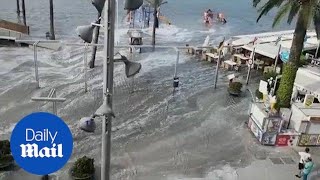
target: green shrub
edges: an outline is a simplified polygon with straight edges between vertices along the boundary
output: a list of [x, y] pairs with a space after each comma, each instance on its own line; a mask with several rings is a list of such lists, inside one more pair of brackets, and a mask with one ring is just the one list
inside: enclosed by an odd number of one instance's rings
[[95, 172], [94, 163], [94, 159], [89, 158], [85, 156], [83, 157], [78, 159], [73, 166], [72, 171], [72, 176], [79, 178], [83, 178], [87, 177], [91, 175]]
[[308, 64], [307, 60], [305, 56], [306, 55], [301, 54], [299, 63], [299, 67], [301, 67]]
[[263, 99], [263, 93], [260, 92], [259, 89], [256, 89], [255, 93], [256, 97], [260, 100], [261, 99]]
[[8, 154], [4, 155], [1, 155], [0, 158], [0, 164], [4, 164], [12, 162], [14, 160], [12, 155]]
[[298, 68], [293, 64], [292, 63], [288, 63], [284, 65], [284, 68], [279, 88], [277, 92], [277, 98], [279, 103], [279, 107], [289, 108], [291, 100], [292, 92], [293, 87], [297, 71]]
[[0, 141], [0, 155], [4, 155], [11, 154], [10, 143], [10, 141], [8, 140], [4, 140]]
[[237, 82], [233, 82], [229, 84], [229, 91], [236, 93], [240, 93], [243, 85], [241, 84], [243, 83]]

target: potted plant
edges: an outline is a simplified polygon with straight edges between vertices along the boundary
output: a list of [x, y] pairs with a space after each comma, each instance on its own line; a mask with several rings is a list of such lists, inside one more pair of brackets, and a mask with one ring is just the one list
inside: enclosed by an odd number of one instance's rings
[[0, 167], [1, 169], [6, 168], [12, 165], [14, 161], [13, 157], [11, 153], [10, 145], [10, 141], [8, 140], [4, 140], [0, 141]]
[[228, 90], [229, 94], [236, 96], [239, 96], [241, 92], [242, 86], [243, 86], [242, 83], [238, 82], [231, 82], [229, 85], [229, 86]]
[[78, 159], [73, 166], [71, 170], [71, 175], [74, 180], [90, 180], [93, 178], [95, 171], [94, 163], [94, 159], [89, 158], [85, 156], [83, 157]]

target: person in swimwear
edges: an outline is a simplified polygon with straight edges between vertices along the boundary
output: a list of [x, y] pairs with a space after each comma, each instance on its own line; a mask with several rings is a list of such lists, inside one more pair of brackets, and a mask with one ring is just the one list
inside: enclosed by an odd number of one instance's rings
[[212, 20], [213, 17], [213, 13], [211, 9], [208, 9], [207, 14]]
[[227, 22], [223, 14], [222, 13], [218, 13], [217, 19], [219, 19], [217, 20], [223, 23], [223, 24], [227, 23]]
[[207, 24], [211, 24], [211, 22], [213, 14], [210, 8], [209, 10], [205, 11], [204, 14], [204, 22]]
[[210, 23], [209, 20], [208, 13], [206, 12], [205, 11], [203, 15], [204, 21], [204, 23], [209, 24]]

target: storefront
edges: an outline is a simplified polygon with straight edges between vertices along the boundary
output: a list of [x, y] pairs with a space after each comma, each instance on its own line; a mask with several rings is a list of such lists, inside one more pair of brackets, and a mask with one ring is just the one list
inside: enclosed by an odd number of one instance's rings
[[308, 66], [298, 69], [294, 84], [294, 89], [293, 93], [292, 98], [294, 102], [291, 107], [292, 111], [292, 116], [290, 122], [290, 127], [300, 133], [300, 136], [297, 145], [300, 146], [320, 146], [320, 105], [319, 101], [320, 95], [320, 69], [317, 67]]
[[298, 146], [320, 146], [320, 104], [318, 103], [312, 104], [312, 106], [310, 107], [306, 107], [304, 103], [293, 103], [292, 108], [292, 114], [290, 126], [298, 132], [300, 133], [299, 141], [298, 142]]
[[248, 123], [248, 127], [260, 143], [264, 145], [276, 145], [277, 137], [277, 136], [284, 128], [285, 124], [284, 120], [281, 116], [277, 115], [272, 115], [268, 112], [266, 107], [265, 107], [264, 103], [253, 103], [250, 111], [250, 115]]

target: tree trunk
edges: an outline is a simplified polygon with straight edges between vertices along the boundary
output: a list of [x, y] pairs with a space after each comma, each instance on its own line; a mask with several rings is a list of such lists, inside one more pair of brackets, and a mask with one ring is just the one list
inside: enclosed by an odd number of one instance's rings
[[49, 0], [50, 2], [50, 40], [55, 40], [54, 23], [54, 19], [53, 4], [53, 0]]
[[22, 4], [23, 18], [23, 22], [25, 26], [27, 25], [26, 20], [25, 6], [25, 0], [22, 0]]
[[[95, 66], [95, 60], [96, 56], [97, 46], [92, 46], [92, 50], [91, 59], [89, 63], [89, 67], [92, 68], [96, 67]], [[97, 44], [98, 42], [99, 37], [99, 33], [100, 27], [98, 26], [96, 26], [94, 30], [94, 33], [92, 42], [93, 44]], [[98, 17], [97, 25], [98, 24], [102, 23], [101, 22], [101, 18], [100, 20], [101, 15], [99, 12]]]
[[317, 39], [320, 39], [320, 12], [318, 11], [317, 11], [314, 17], [314, 22], [315, 30], [317, 35]]
[[300, 58], [303, 48], [304, 40], [308, 26], [308, 20], [310, 20], [305, 17], [309, 17], [310, 9], [309, 4], [306, 3], [301, 6], [299, 13], [296, 25], [292, 42], [292, 45], [290, 50], [289, 61], [288, 63], [284, 64], [282, 76], [279, 88], [277, 93], [277, 97], [279, 102], [280, 107], [284, 107], [289, 108], [291, 103], [291, 97], [294, 83], [296, 75], [296, 73], [300, 64]]
[[155, 50], [155, 43], [156, 29], [157, 14], [157, 7], [155, 4], [154, 9], [154, 14], [153, 12], [154, 18], [153, 28], [152, 35], [152, 42], [153, 50]]

